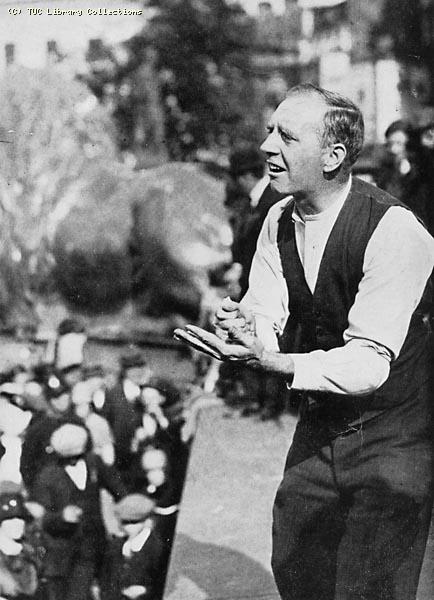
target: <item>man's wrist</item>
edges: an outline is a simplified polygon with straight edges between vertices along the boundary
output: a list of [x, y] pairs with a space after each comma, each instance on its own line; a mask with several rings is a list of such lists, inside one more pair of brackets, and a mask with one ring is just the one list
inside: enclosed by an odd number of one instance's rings
[[262, 352], [257, 356], [249, 360], [249, 365], [258, 370], [268, 373], [272, 373], [281, 376], [286, 380], [288, 384], [291, 384], [294, 377], [294, 362], [291, 355], [268, 351], [262, 348]]

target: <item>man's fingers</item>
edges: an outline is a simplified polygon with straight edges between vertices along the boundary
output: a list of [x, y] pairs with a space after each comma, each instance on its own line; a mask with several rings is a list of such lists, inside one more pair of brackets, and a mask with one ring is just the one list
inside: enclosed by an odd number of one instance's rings
[[215, 317], [218, 321], [232, 318], [236, 318], [240, 316], [241, 312], [237, 309], [231, 311], [225, 310], [221, 307], [215, 312]]
[[232, 328], [236, 328], [241, 329], [246, 327], [246, 321], [244, 317], [240, 317], [238, 318], [222, 320], [219, 320], [217, 324], [218, 327], [227, 331], [228, 331]]
[[229, 335], [231, 340], [234, 340], [239, 342], [243, 345], [248, 347], [252, 342], [253, 338], [252, 332], [243, 331], [236, 327], [230, 327], [229, 330]]
[[247, 360], [252, 357], [252, 353], [248, 348], [241, 344], [240, 345], [231, 343], [227, 343], [219, 338], [215, 335], [194, 325], [186, 325], [186, 330], [194, 335], [198, 339], [212, 347], [220, 354], [223, 359], [234, 360]]
[[220, 343], [220, 339], [216, 335], [201, 328], [197, 326], [188, 324], [185, 328], [188, 332], [192, 333], [193, 335], [209, 344], [215, 344]]
[[191, 346], [196, 350], [206, 353], [213, 357], [221, 360], [222, 356], [220, 352], [216, 350], [214, 344], [210, 344], [204, 341], [199, 337], [186, 330], [179, 329], [175, 329], [174, 334], [175, 339], [186, 343]]
[[233, 301], [229, 296], [224, 298], [221, 305], [222, 309], [229, 312], [239, 310], [240, 306], [240, 303]]

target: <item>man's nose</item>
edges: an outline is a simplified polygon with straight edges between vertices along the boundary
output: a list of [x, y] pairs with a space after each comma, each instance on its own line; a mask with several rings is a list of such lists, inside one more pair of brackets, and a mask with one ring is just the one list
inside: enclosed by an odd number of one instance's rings
[[268, 134], [266, 138], [260, 147], [260, 150], [268, 154], [272, 154], [277, 152], [276, 145], [274, 140], [274, 136], [273, 132]]

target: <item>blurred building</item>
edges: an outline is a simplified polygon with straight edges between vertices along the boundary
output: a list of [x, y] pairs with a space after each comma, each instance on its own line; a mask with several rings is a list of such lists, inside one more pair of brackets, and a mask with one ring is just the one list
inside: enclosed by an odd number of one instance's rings
[[394, 119], [409, 118], [415, 122], [427, 121], [432, 110], [424, 100], [430, 87], [423, 66], [402, 64], [393, 57], [391, 45], [384, 51], [375, 46], [372, 33], [381, 19], [384, 0], [371, 0], [365, 3], [358, 0], [285, 0], [284, 6], [281, 2], [246, 0], [242, 4], [255, 17], [257, 34], [253, 61], [259, 80], [263, 84], [266, 109], [264, 117], [283, 99], [287, 88], [301, 82], [310, 81], [349, 96], [363, 109], [366, 125], [366, 139], [368, 143], [382, 141], [385, 129]]
[[104, 4], [96, 0], [87, 0], [85, 3], [77, 0], [44, 0], [44, 2], [23, 0], [0, 0], [0, 73], [6, 69], [8, 65], [16, 64], [32, 68], [42, 68], [61, 59], [69, 58], [76, 64], [84, 61], [87, 53], [96, 55], [105, 44], [114, 44], [124, 41], [136, 33], [144, 26], [149, 9], [144, 9], [142, 3], [129, 0], [105, 0]]

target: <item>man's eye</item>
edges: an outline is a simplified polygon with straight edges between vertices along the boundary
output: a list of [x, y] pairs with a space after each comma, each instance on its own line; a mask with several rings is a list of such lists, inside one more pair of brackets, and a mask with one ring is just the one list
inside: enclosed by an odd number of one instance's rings
[[291, 142], [294, 138], [290, 135], [283, 132], [280, 133], [282, 140], [286, 143], [287, 143]]

